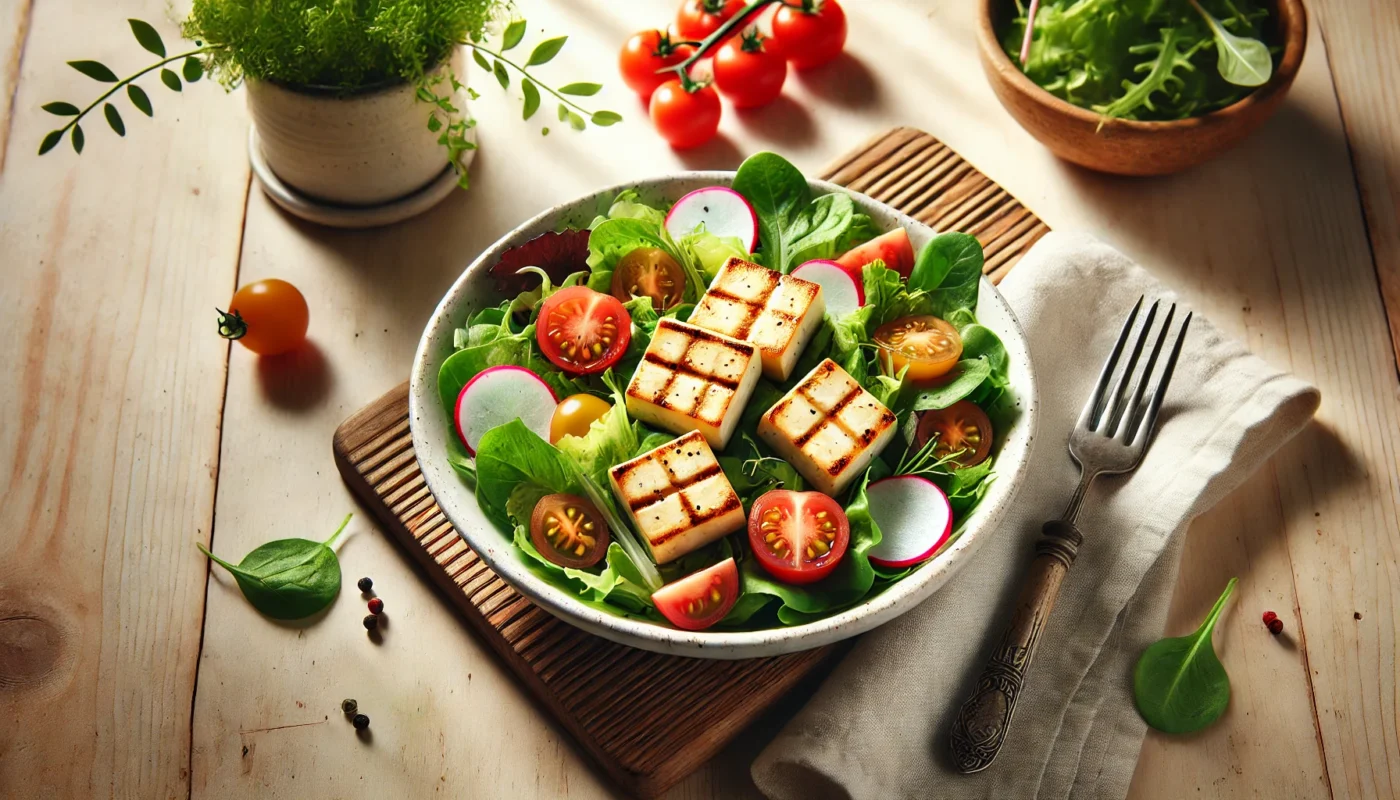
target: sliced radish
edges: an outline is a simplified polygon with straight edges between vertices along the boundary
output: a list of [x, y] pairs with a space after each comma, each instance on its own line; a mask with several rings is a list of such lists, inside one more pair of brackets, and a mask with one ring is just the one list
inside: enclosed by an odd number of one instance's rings
[[816, 283], [822, 287], [827, 311], [834, 316], [840, 316], [860, 308], [865, 302], [863, 287], [846, 268], [834, 261], [826, 260], [813, 260], [801, 264], [792, 271], [793, 276]]
[[693, 233], [701, 226], [708, 233], [723, 237], [737, 237], [750, 254], [758, 247], [758, 218], [751, 204], [739, 193], [726, 187], [715, 186], [692, 191], [677, 201], [666, 217], [665, 227], [672, 237], [677, 239]]
[[558, 401], [552, 389], [532, 371], [518, 366], [499, 366], [489, 368], [476, 375], [464, 386], [457, 399], [454, 416], [458, 435], [470, 455], [475, 456], [477, 445], [487, 431], [518, 418], [532, 431], [548, 442], [550, 422]]
[[911, 566], [927, 559], [949, 538], [952, 528], [952, 509], [944, 492], [929, 479], [913, 475], [902, 475], [883, 479], [869, 484], [866, 490], [871, 515], [882, 534], [881, 542], [867, 553], [870, 561], [883, 567], [898, 568]]

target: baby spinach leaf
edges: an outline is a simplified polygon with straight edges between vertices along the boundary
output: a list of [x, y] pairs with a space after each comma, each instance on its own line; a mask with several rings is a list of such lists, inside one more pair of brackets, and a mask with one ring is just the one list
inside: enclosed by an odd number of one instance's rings
[[848, 194], [827, 194], [813, 200], [806, 179], [794, 165], [776, 154], [765, 152], [748, 157], [739, 167], [731, 187], [750, 201], [758, 217], [761, 251], [759, 258], [766, 267], [785, 273], [806, 260], [832, 257], [874, 236], [877, 232], [872, 220], [858, 211]]
[[231, 572], [246, 598], [262, 615], [279, 620], [296, 620], [310, 616], [328, 607], [340, 591], [341, 573], [337, 558], [330, 546], [345, 528], [353, 515], [347, 515], [337, 530], [324, 543], [295, 538], [271, 541], [254, 549], [236, 566], [216, 556], [201, 543], [196, 545], [206, 556]]
[[909, 279], [910, 289], [934, 290], [947, 283], [965, 283], [969, 275], [975, 276], [980, 275], [984, 261], [983, 249], [976, 237], [961, 232], [946, 232], [937, 235], [922, 248], [917, 258]]
[[984, 382], [992, 374], [992, 367], [985, 358], [961, 360], [954, 369], [955, 378], [944, 384], [919, 391], [915, 396], [913, 402], [913, 410], [918, 411], [946, 408], [968, 396]]
[[[485, 432], [477, 448], [476, 465], [477, 480], [476, 493], [480, 506], [506, 530], [512, 530], [515, 522], [526, 523], [529, 517], [515, 504], [510, 504], [513, 492], [522, 484], [539, 487], [543, 494], [560, 493], [580, 494], [580, 487], [574, 472], [565, 456], [516, 419]], [[521, 517], [512, 522], [510, 513], [513, 509]]]
[[1272, 76], [1273, 62], [1268, 47], [1260, 40], [1245, 36], [1238, 36], [1230, 32], [1196, 0], [1191, 0], [1191, 4], [1207, 23], [1214, 38], [1220, 75], [1228, 82], [1239, 86], [1256, 87], [1265, 84]]
[[1212, 633], [1224, 606], [1237, 584], [1237, 578], [1232, 578], [1199, 628], [1190, 636], [1162, 639], [1147, 648], [1137, 663], [1134, 673], [1134, 693], [1137, 708], [1146, 722], [1154, 728], [1169, 733], [1186, 733], [1202, 729], [1215, 721], [1227, 707], [1230, 696], [1229, 678], [1214, 651], [1211, 642]]

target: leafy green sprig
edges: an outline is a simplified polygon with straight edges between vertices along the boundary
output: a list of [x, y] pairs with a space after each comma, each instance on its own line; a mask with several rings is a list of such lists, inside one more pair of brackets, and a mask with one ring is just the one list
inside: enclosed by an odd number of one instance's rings
[[49, 132], [42, 140], [38, 152], [41, 156], [56, 147], [65, 135], [71, 131], [71, 142], [75, 152], [81, 154], [85, 144], [85, 135], [80, 123], [99, 104], [103, 104], [103, 114], [109, 126], [120, 136], [125, 136], [125, 125], [120, 113], [108, 98], [125, 86], [132, 106], [149, 117], [154, 117], [153, 106], [147, 93], [133, 81], [159, 68], [161, 82], [172, 91], [179, 92], [183, 89], [180, 77], [166, 65], [183, 60], [181, 71], [186, 82], [195, 83], [204, 75], [204, 65], [198, 57], [210, 49], [197, 40], [195, 49], [169, 57], [159, 33], [149, 24], [139, 19], [128, 19], [129, 26], [138, 43], [146, 50], [158, 56], [160, 60], [124, 79], [119, 79], [110, 68], [98, 61], [80, 60], [66, 62], [72, 67], [93, 80], [114, 85], [82, 109], [68, 102], [58, 101], [43, 104], [42, 109], [57, 116], [71, 118], [63, 127]]
[[[508, 90], [511, 82], [510, 71], [518, 72], [523, 96], [522, 118], [529, 121], [541, 107], [542, 100], [541, 89], [559, 99], [558, 118], [560, 122], [567, 122], [574, 130], [583, 131], [589, 121], [600, 127], [610, 126], [623, 120], [616, 112], [605, 110], [593, 112], [584, 108], [571, 98], [593, 96], [602, 89], [601, 84], [585, 82], [569, 83], [556, 90], [533, 76], [527, 68], [547, 64], [561, 51], [567, 40], [567, 36], [554, 37], [540, 42], [533, 48], [524, 65], [518, 64], [503, 54], [522, 43], [527, 27], [526, 19], [514, 19], [504, 29], [499, 50], [493, 50], [483, 44], [480, 38], [460, 42], [471, 48], [474, 60], [483, 71], [494, 76], [503, 90]], [[548, 127], [541, 131], [547, 136]]]

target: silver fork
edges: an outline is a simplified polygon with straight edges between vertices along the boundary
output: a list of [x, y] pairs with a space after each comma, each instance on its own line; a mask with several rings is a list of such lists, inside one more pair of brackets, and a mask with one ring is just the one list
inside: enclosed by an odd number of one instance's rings
[[980, 772], [992, 763], [1005, 740], [1028, 669], [1067, 572], [1074, 561], [1083, 537], [1074, 524], [1090, 484], [1098, 475], [1130, 472], [1140, 464], [1154, 431], [1159, 412], [1181, 350], [1192, 315], [1186, 314], [1161, 374], [1150, 395], [1145, 394], [1175, 315], [1175, 303], [1167, 312], [1138, 380], [1132, 380], [1152, 332], [1160, 301], [1151, 304], [1121, 372], [1117, 368], [1142, 306], [1141, 297], [1128, 318], [1069, 439], [1069, 452], [1082, 471], [1080, 481], [1062, 518], [1045, 524], [1012, 619], [980, 675], [972, 695], [965, 702], [954, 720], [949, 742], [956, 767], [962, 773]]

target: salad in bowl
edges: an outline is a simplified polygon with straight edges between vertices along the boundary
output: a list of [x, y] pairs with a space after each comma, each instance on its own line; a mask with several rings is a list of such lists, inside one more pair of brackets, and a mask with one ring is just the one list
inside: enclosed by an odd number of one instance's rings
[[767, 655], [819, 646], [862, 632], [903, 612], [936, 590], [994, 527], [1012, 497], [1034, 433], [1034, 382], [1023, 335], [1008, 307], [982, 275], [983, 248], [971, 234], [934, 231], [868, 197], [806, 177], [778, 155], [760, 152], [733, 173], [697, 172], [619, 187], [558, 207], [522, 225], [475, 261], [440, 304], [419, 345], [410, 392], [410, 422], [420, 467], [438, 503], [469, 545], [509, 583], [559, 617], [615, 641], [663, 652], [731, 658]]

